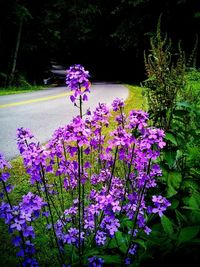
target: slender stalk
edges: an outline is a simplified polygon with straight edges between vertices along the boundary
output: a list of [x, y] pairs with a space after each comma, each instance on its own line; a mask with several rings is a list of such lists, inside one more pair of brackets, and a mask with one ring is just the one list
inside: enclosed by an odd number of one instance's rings
[[[62, 211], [64, 211], [64, 201], [63, 190], [63, 186], [61, 178], [61, 176], [59, 173], [59, 179], [60, 189], [61, 197], [61, 202], [60, 199], [59, 197], [60, 204], [61, 203]], [[59, 159], [57, 156], [57, 162], [58, 168], [60, 164], [59, 163]]]
[[62, 140], [63, 148], [65, 159], [66, 160], [67, 160], [67, 156], [66, 151], [64, 140]]
[[[82, 176], [84, 172], [83, 167], [83, 147], [78, 147], [78, 151], [79, 159], [78, 158], [79, 164], [79, 206], [80, 204], [79, 208], [81, 209], [81, 204], [82, 206], [82, 226], [80, 221], [81, 217], [81, 212], [79, 209], [79, 243], [80, 241], [79, 245], [81, 245], [80, 234], [81, 236], [81, 231], [84, 231], [84, 208], [85, 202], [84, 204], [85, 195], [85, 191], [84, 184], [81, 184], [81, 176]], [[80, 114], [81, 120], [83, 117], [83, 112], [82, 108], [83, 104], [82, 98], [81, 94], [79, 98], [79, 104]], [[83, 239], [82, 248], [82, 253], [83, 255], [84, 247], [84, 241]], [[81, 87], [79, 84], [79, 88], [81, 91]], [[82, 198], [81, 195], [81, 188], [82, 190]], [[79, 249], [81, 249], [81, 246], [79, 246]], [[80, 265], [81, 263], [81, 257], [80, 259]]]
[[67, 230], [66, 226], [65, 228], [65, 223], [62, 217], [61, 216], [61, 215], [58, 210], [51, 196], [48, 197], [50, 198], [53, 208], [54, 206], [54, 210], [55, 210], [57, 215], [59, 219], [62, 223], [63, 227]]
[[50, 203], [50, 201], [47, 188], [45, 178], [44, 170], [42, 165], [41, 165], [42, 181], [44, 186], [46, 199], [47, 199], [47, 203], [50, 214], [51, 222], [54, 236], [56, 243], [57, 248], [59, 253], [60, 259], [60, 266], [63, 266], [64, 263], [61, 250], [60, 251], [60, 247], [58, 241], [58, 240], [55, 229], [54, 224], [53, 215]]
[[111, 176], [109, 181], [107, 193], [109, 193], [110, 188], [111, 186], [112, 180], [114, 173], [116, 162], [118, 150], [118, 146], [117, 146], [115, 151], [114, 160], [112, 167]]
[[101, 145], [102, 131], [102, 124], [101, 122], [100, 129], [99, 137], [98, 152], [98, 174], [100, 172], [101, 166], [101, 162], [100, 155], [102, 150]]
[[5, 183], [2, 179], [2, 182], [3, 186], [6, 196], [6, 197], [11, 209], [12, 209], [12, 205], [9, 197], [8, 194]]
[[140, 196], [137, 207], [136, 213], [134, 217], [133, 227], [132, 228], [130, 238], [129, 244], [125, 255], [125, 259], [126, 259], [132, 244], [133, 236], [135, 229], [137, 221], [138, 215], [139, 213], [142, 200], [146, 186], [146, 181], [141, 191]]
[[[139, 213], [142, 200], [142, 199], [144, 195], [145, 190], [147, 182], [146, 180], [141, 191], [140, 192], [139, 200], [138, 203], [136, 211], [134, 218], [133, 226], [131, 232], [129, 244], [126, 252], [124, 260], [125, 260], [128, 254], [132, 244], [133, 236], [136, 226], [137, 220]], [[147, 173], [148, 175], [150, 171], [151, 162], [151, 159], [150, 159], [148, 164]]]
[[122, 206], [125, 200], [126, 194], [127, 191], [126, 191], [128, 184], [129, 178], [130, 178], [132, 163], [134, 155], [135, 145], [134, 143], [132, 150], [131, 157], [131, 158], [128, 169], [128, 172], [125, 184], [124, 197], [124, 199], [122, 204]]
[[[82, 231], [84, 231], [85, 217], [84, 218], [85, 210], [85, 187], [83, 182], [82, 187]], [[83, 166], [83, 147], [80, 148], [81, 164], [81, 175], [85, 174], [84, 173]], [[82, 253], [83, 255], [84, 247], [84, 240], [83, 238], [82, 247]]]
[[[79, 104], [80, 114], [81, 120], [83, 116], [82, 105], [82, 96], [80, 94], [79, 100]], [[80, 89], [81, 91], [81, 88]]]
[[124, 130], [124, 122], [123, 113], [123, 109], [124, 108], [120, 107], [120, 113], [122, 120], [122, 127]]
[[39, 184], [37, 180], [36, 183], [37, 191], [40, 197], [41, 197], [41, 193], [39, 188]]
[[77, 142], [78, 154], [78, 197], [79, 201], [78, 206], [78, 220], [79, 236], [78, 243], [79, 247], [78, 245], [79, 253], [79, 263], [81, 267], [81, 261], [82, 263], [81, 256], [82, 258], [81, 253], [81, 163], [80, 148]]
[[[118, 146], [117, 145], [115, 152], [114, 161], [112, 167], [111, 175], [108, 186], [107, 194], [108, 194], [111, 186], [112, 180], [114, 173], [116, 162], [118, 150]], [[102, 212], [100, 218], [98, 225], [95, 230], [94, 236], [93, 239], [93, 243], [95, 240], [95, 238], [98, 230], [102, 221], [104, 216], [104, 212]]]

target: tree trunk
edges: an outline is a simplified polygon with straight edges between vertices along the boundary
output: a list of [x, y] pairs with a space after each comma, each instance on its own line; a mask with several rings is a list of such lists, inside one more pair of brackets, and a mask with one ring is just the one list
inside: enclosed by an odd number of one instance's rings
[[10, 74], [8, 78], [8, 86], [11, 86], [13, 81], [16, 68], [17, 59], [18, 55], [19, 47], [21, 39], [22, 29], [23, 22], [23, 18], [20, 19], [18, 34], [17, 33], [17, 37], [16, 44], [14, 52], [14, 55], [12, 61], [11, 70]]

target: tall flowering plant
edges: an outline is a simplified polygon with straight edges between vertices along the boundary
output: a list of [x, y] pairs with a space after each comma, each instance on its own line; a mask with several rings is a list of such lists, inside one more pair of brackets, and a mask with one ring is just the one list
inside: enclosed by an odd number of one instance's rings
[[[76, 64], [67, 69], [66, 74], [66, 84], [71, 90], [72, 91], [72, 95], [70, 97], [71, 101], [76, 105], [74, 106], [79, 106], [80, 110], [80, 115], [82, 118], [82, 101], [86, 101], [88, 100], [88, 96], [87, 95], [90, 91], [90, 85], [91, 85], [89, 81], [89, 72], [85, 70], [83, 66], [79, 64]], [[78, 105], [77, 103], [78, 101]]]
[[[170, 204], [168, 200], [160, 194], [156, 194], [157, 178], [162, 175], [161, 170], [156, 161], [160, 154], [160, 150], [165, 146], [163, 130], [148, 126], [148, 114], [141, 110], [132, 110], [127, 117], [124, 113], [124, 102], [120, 99], [114, 99], [111, 110], [104, 104], [100, 103], [92, 113], [84, 117], [82, 113], [82, 99], [87, 100], [84, 96], [89, 90], [88, 72], [80, 65], [74, 65], [67, 71], [67, 83], [73, 92], [72, 102], [79, 100], [80, 115], [74, 118], [68, 125], [61, 127], [55, 131], [50, 141], [44, 147], [34, 141], [34, 137], [28, 129], [18, 129], [18, 146], [24, 160], [24, 164], [30, 177], [30, 185], [37, 190], [37, 196], [29, 192], [18, 206], [19, 211], [17, 225], [14, 217], [10, 216], [16, 209], [11, 203], [6, 185], [9, 175], [3, 170], [9, 167], [3, 159], [1, 166], [1, 181], [3, 185], [5, 200], [0, 207], [0, 215], [12, 230], [19, 231], [19, 241], [23, 241], [21, 235], [30, 238], [32, 243], [36, 235], [29, 223], [33, 220], [43, 220], [44, 231], [49, 237], [49, 244], [57, 250], [56, 257], [59, 266], [116, 266], [131, 265], [140, 250], [141, 241], [139, 242], [141, 235], [151, 235], [151, 229], [149, 223], [149, 218], [157, 215], [161, 217]], [[21, 246], [25, 251], [19, 255], [25, 258], [23, 262], [24, 266], [37, 266], [37, 245], [32, 254], [26, 252], [25, 247]], [[104, 136], [104, 128], [109, 126], [109, 119], [112, 112], [115, 117], [116, 128], [109, 133], [109, 137]], [[27, 217], [21, 221], [21, 213], [25, 207], [24, 203], [27, 203]], [[81, 90], [84, 85], [85, 89]]]

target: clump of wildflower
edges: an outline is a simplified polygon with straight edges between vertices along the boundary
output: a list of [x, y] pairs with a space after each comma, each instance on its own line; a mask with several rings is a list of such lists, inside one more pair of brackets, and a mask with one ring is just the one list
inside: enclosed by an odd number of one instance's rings
[[14, 187], [14, 186], [10, 185], [12, 184], [7, 184], [8, 178], [9, 180], [10, 175], [8, 171], [11, 167], [10, 163], [6, 161], [6, 160], [3, 154], [1, 152], [0, 154], [0, 182], [1, 182], [3, 186], [3, 189], [4, 190], [0, 191], [0, 198], [4, 198], [4, 195], [11, 192]]
[[3, 154], [1, 152], [0, 155], [0, 169], [2, 170], [6, 168], [9, 168], [10, 170], [11, 166], [6, 160]]
[[[109, 126], [110, 109], [105, 104], [99, 103], [96, 109], [92, 112], [87, 112], [87, 118], [83, 119], [82, 108], [82, 100], [87, 100], [86, 94], [89, 90], [88, 72], [80, 65], [73, 65], [67, 72], [67, 78], [66, 82], [73, 92], [71, 99], [74, 103], [79, 98], [80, 115], [75, 117], [69, 124], [57, 129], [48, 144], [43, 147], [31, 140], [33, 136], [28, 129], [18, 128], [18, 146], [24, 161], [27, 172], [30, 176], [32, 185], [37, 187], [39, 196], [30, 192], [24, 196], [18, 206], [12, 206], [6, 199], [0, 206], [0, 215], [8, 226], [10, 233], [14, 235], [13, 244], [21, 249], [17, 255], [24, 258], [24, 266], [38, 266], [34, 259], [35, 249], [31, 241], [35, 238], [34, 221], [42, 215], [46, 217], [47, 223], [45, 227], [52, 235], [59, 253], [59, 258], [62, 265], [69, 264], [74, 264], [72, 257], [67, 260], [64, 253], [72, 246], [74, 246], [80, 260], [78, 265], [85, 264], [84, 249], [94, 245], [101, 247], [100, 251], [104, 253], [106, 248], [110, 252], [113, 238], [117, 239], [118, 230], [127, 236], [128, 245], [123, 260], [126, 265], [132, 264], [138, 247], [134, 241], [142, 232], [149, 236], [151, 230], [147, 225], [149, 214], [157, 214], [161, 217], [170, 204], [168, 200], [160, 195], [152, 197], [153, 206], [149, 206], [150, 192], [157, 186], [156, 177], [162, 175], [159, 165], [154, 162], [160, 154], [160, 150], [165, 146], [164, 137], [164, 132], [160, 129], [148, 127], [148, 114], [143, 111], [132, 111], [128, 117], [123, 113], [124, 103], [121, 99], [115, 99], [112, 105], [113, 109], [116, 113], [115, 121], [117, 127], [107, 136], [103, 136], [103, 128]], [[9, 176], [4, 169], [9, 167], [0, 154], [0, 168], [3, 169], [0, 173], [0, 180], [8, 193], [10, 188], [5, 186]], [[103, 266], [104, 260], [97, 256], [88, 258], [88, 266]], [[66, 198], [69, 205], [65, 208]], [[68, 262], [62, 262], [63, 257]], [[45, 196], [44, 202], [41, 196]]]
[[87, 93], [91, 91], [89, 91], [90, 86], [89, 77], [89, 72], [84, 69], [84, 67], [79, 64], [76, 64], [72, 66], [65, 72], [67, 73], [66, 78], [66, 85], [73, 91], [73, 95], [70, 96], [70, 98], [73, 103], [81, 96], [83, 101], [87, 101], [88, 100]]
[[152, 196], [152, 202], [154, 203], [154, 207], [152, 209], [152, 213], [159, 213], [157, 214], [161, 217], [163, 216], [163, 212], [166, 211], [167, 207], [169, 207], [171, 205], [169, 201], [164, 197], [160, 195], [158, 196], [154, 196], [156, 195]]
[[88, 261], [89, 265], [87, 266], [92, 267], [102, 267], [103, 266], [104, 260], [101, 258], [94, 256], [90, 258], [88, 258]]
[[117, 111], [123, 108], [124, 106], [124, 101], [122, 99], [116, 98], [112, 103], [113, 111]]
[[35, 219], [39, 217], [40, 211], [46, 204], [39, 196], [33, 194], [33, 193], [29, 192], [28, 194], [23, 196], [22, 202], [17, 206], [13, 206], [9, 203], [2, 203], [0, 207], [0, 218], [3, 218], [5, 222], [9, 227], [9, 233], [13, 235], [12, 241], [13, 245], [20, 248], [17, 254], [17, 257], [23, 257], [23, 266], [38, 266], [37, 260], [33, 257], [36, 251], [34, 245], [31, 240], [35, 238], [35, 234], [33, 226], [31, 224]]
[[20, 152], [21, 155], [27, 148], [27, 144], [28, 146], [27, 140], [32, 139], [34, 137], [30, 130], [31, 129], [21, 127], [17, 129], [17, 146]]

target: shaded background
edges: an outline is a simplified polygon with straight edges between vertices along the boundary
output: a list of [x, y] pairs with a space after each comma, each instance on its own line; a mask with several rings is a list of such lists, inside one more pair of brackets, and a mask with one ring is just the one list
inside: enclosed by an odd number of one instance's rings
[[[45, 73], [51, 66], [52, 61], [67, 67], [75, 63], [82, 63], [92, 74], [92, 79], [97, 80], [142, 81], [145, 77], [145, 73], [143, 59], [144, 50], [148, 50], [150, 37], [156, 31], [156, 27], [159, 15], [162, 13], [161, 27], [162, 32], [167, 32], [169, 37], [173, 40], [174, 50], [177, 50], [177, 43], [181, 39], [182, 48], [189, 57], [195, 43], [196, 37], [200, 32], [200, 0], [194, 0], [77, 0], [0, 0], [0, 85], [2, 86], [5, 81], [6, 75], [10, 73], [12, 67], [14, 54], [21, 24], [21, 31], [19, 47], [17, 57], [15, 75], [22, 75], [24, 79], [31, 83], [38, 84], [42, 83]], [[197, 54], [197, 68], [199, 64], [199, 54]]]

